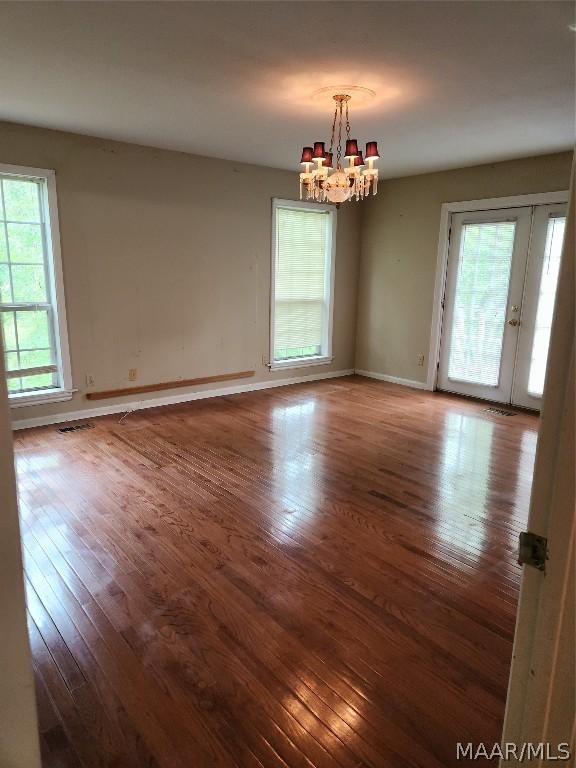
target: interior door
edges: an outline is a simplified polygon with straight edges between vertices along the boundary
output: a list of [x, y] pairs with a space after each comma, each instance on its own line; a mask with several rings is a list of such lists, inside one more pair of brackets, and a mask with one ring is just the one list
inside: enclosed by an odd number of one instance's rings
[[440, 389], [498, 402], [510, 402], [518, 337], [532, 214], [531, 207], [454, 214], [452, 218], [438, 379]]
[[[557, 304], [550, 341], [550, 365], [546, 379], [527, 530], [547, 538], [549, 555], [544, 572], [525, 565], [523, 571], [502, 744], [551, 744], [552, 759], [534, 757], [521, 763], [535, 767], [573, 765], [576, 752], [576, 716], [575, 599], [574, 595], [575, 575], [574, 546], [576, 542], [574, 468], [576, 461], [574, 440], [575, 342], [575, 309], [576, 305], [575, 256], [574, 181], [573, 177], [570, 208], [557, 294]], [[572, 760], [559, 761], [557, 745], [571, 742]], [[500, 767], [518, 768], [520, 760], [513, 759], [500, 762]]]
[[539, 205], [534, 208], [532, 230], [520, 322], [518, 344], [511, 402], [517, 405], [539, 410], [543, 392], [551, 328], [556, 295], [566, 219], [566, 203], [553, 205]]

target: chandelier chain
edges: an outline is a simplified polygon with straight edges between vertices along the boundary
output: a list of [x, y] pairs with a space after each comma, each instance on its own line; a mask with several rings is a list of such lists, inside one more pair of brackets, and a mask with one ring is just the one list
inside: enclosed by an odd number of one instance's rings
[[333, 149], [336, 123], [338, 111], [338, 105], [336, 105], [334, 115], [331, 132], [330, 149], [331, 150], [329, 150], [331, 154], [333, 153]]
[[339, 103], [339, 119], [338, 136], [337, 157], [337, 161], [336, 168], [340, 170], [341, 164], [341, 145], [342, 123], [342, 100]]
[[350, 131], [349, 112], [348, 101], [346, 101], [346, 129], [347, 139], [350, 139]]

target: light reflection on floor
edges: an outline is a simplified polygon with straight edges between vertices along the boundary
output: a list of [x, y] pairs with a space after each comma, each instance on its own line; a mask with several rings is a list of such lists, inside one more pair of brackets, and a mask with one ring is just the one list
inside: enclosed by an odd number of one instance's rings
[[493, 421], [457, 413], [446, 413], [444, 420], [444, 433], [439, 470], [439, 500], [437, 511], [436, 533], [440, 540], [459, 547], [469, 554], [480, 556], [486, 539], [485, 525], [492, 455]]
[[[27, 453], [25, 460], [29, 468], [35, 471], [53, 469], [60, 467], [62, 463], [60, 452], [40, 451], [36, 453]], [[23, 462], [23, 458], [21, 458], [16, 451], [15, 456], [16, 468], [18, 469], [19, 464]]]
[[531, 481], [533, 474], [536, 446], [538, 435], [537, 431], [529, 431], [527, 430], [523, 432], [520, 441], [519, 457], [517, 464], [517, 477], [515, 499], [515, 509], [520, 513], [525, 515], [529, 505], [531, 493]]
[[315, 696], [310, 693], [317, 687], [314, 676], [308, 676], [306, 670], [298, 670], [298, 676], [292, 683], [293, 691], [286, 695], [283, 700], [284, 705], [289, 712], [296, 706], [301, 715], [303, 723], [308, 731], [314, 735], [315, 730], [320, 731], [323, 723], [327, 723], [334, 734], [341, 738], [358, 737], [349, 729], [362, 728], [362, 712], [357, 711], [354, 707], [338, 697], [334, 696], [330, 703], [323, 711], [324, 718], [321, 722], [311, 711], [306, 711], [302, 706], [302, 702], [306, 703], [309, 701], [314, 702]]
[[282, 501], [284, 515], [278, 522], [281, 530], [286, 533], [304, 524], [309, 512], [304, 513], [303, 505], [312, 506], [319, 500], [320, 481], [323, 463], [323, 455], [314, 449], [314, 435], [317, 425], [314, 415], [316, 404], [314, 397], [300, 403], [283, 406], [274, 406], [272, 413], [272, 451], [274, 467], [275, 490]]

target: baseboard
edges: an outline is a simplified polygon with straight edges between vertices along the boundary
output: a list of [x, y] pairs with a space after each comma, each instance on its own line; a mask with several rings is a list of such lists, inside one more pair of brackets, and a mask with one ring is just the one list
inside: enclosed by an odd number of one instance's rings
[[303, 375], [290, 378], [256, 382], [248, 384], [240, 384], [203, 391], [185, 393], [157, 398], [113, 404], [64, 413], [16, 420], [12, 421], [12, 429], [17, 430], [91, 418], [119, 413], [184, 403], [196, 400], [242, 393], [320, 380], [342, 377], [354, 374], [353, 368], [340, 371]]
[[361, 376], [388, 382], [412, 388], [424, 390], [428, 390], [428, 386], [426, 382], [423, 382], [401, 378], [379, 373], [364, 370], [356, 369], [354, 374]]

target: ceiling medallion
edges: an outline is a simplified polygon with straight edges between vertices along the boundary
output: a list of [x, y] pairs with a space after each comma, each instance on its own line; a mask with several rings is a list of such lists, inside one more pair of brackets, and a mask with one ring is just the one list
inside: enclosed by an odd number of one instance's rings
[[[365, 160], [355, 139], [350, 138], [349, 108], [348, 103], [352, 98], [347, 94], [335, 94], [333, 98], [336, 104], [332, 126], [329, 152], [325, 150], [325, 142], [315, 142], [313, 147], [303, 147], [301, 162], [305, 169], [300, 174], [300, 199], [312, 200], [318, 202], [333, 202], [338, 206], [343, 202], [355, 198], [357, 202], [372, 192], [373, 196], [377, 193], [378, 171], [374, 164], [379, 157], [376, 141], [371, 141], [366, 144]], [[346, 133], [346, 139], [344, 159], [347, 163], [346, 167], [342, 167], [342, 134], [343, 120]], [[336, 164], [334, 169], [333, 157], [336, 147]]]

